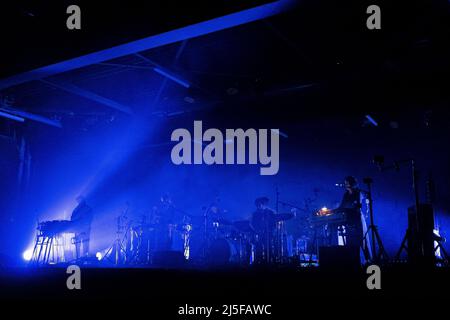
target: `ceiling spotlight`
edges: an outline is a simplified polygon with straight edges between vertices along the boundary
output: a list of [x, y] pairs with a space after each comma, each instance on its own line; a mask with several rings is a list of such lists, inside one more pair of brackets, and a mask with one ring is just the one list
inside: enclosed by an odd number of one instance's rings
[[371, 117], [368, 113], [365, 117], [368, 121], [368, 122], [374, 126], [378, 126], [378, 124], [373, 117]]

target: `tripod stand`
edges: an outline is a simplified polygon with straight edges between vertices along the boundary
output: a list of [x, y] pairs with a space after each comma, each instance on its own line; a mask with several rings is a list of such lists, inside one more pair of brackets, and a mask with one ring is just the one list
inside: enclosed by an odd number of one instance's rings
[[413, 207], [408, 208], [408, 228], [404, 237], [400, 248], [395, 259], [400, 259], [401, 252], [405, 250], [408, 256], [408, 262], [417, 264], [440, 265], [448, 264], [449, 260], [449, 256], [443, 246], [445, 239], [439, 235], [439, 227], [436, 222], [433, 207], [434, 198], [433, 193], [433, 182], [431, 176], [426, 180], [426, 202], [420, 204], [419, 211]]
[[439, 252], [440, 256], [440, 259], [437, 259], [437, 262], [443, 264], [443, 265], [447, 265], [448, 264], [450, 260], [450, 256], [449, 255], [443, 246], [443, 241], [446, 241], [440, 237], [439, 238], [441, 239], [437, 239], [434, 241], [438, 244], [434, 247], [434, 253], [436, 257]]
[[389, 166], [384, 166], [384, 157], [380, 156], [376, 156], [374, 159], [374, 163], [378, 165], [381, 171], [392, 169], [399, 171], [402, 164], [410, 164], [411, 168], [412, 180], [412, 190], [414, 195], [414, 199], [415, 219], [413, 226], [409, 226], [404, 236], [400, 247], [395, 257], [398, 261], [403, 250], [407, 252], [408, 256], [408, 260], [414, 260], [413, 256], [424, 257], [424, 248], [422, 240], [420, 239], [414, 243], [409, 243], [412, 238], [411, 236], [415, 233], [416, 230], [419, 230], [419, 216], [420, 204], [418, 186], [418, 171], [416, 167], [415, 159], [408, 159], [399, 161], [395, 161], [393, 165]]
[[[368, 203], [369, 215], [370, 223], [365, 234], [363, 238], [363, 244], [367, 245], [369, 238], [368, 240], [369, 233], [371, 237], [371, 246], [370, 246], [372, 254], [370, 261], [373, 263], [377, 263], [389, 260], [388, 259], [388, 256], [383, 245], [381, 238], [378, 231], [378, 227], [374, 223], [373, 205], [372, 196], [372, 186], [373, 180], [370, 178], [364, 178], [363, 181], [367, 186], [366, 197]], [[364, 249], [365, 254], [368, 255], [366, 246]]]
[[[126, 215], [119, 215], [117, 218], [116, 238], [114, 242], [111, 246], [107, 251], [101, 261], [107, 259], [117, 266], [117, 265], [121, 264], [122, 260], [126, 263], [127, 257], [127, 251], [123, 244], [126, 242], [127, 236], [127, 227], [121, 221], [126, 219]], [[114, 258], [111, 257], [114, 252]]]

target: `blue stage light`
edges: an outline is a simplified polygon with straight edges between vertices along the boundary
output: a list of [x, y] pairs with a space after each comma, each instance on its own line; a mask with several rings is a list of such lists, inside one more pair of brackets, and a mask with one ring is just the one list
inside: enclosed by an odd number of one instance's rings
[[30, 261], [32, 258], [33, 253], [33, 249], [31, 248], [28, 249], [24, 251], [22, 256], [25, 261]]
[[378, 124], [374, 118], [369, 115], [367, 115], [365, 116], [368, 121], [375, 126], [378, 126]]
[[103, 257], [102, 253], [101, 252], [97, 252], [95, 256], [96, 256], [96, 258], [100, 261]]

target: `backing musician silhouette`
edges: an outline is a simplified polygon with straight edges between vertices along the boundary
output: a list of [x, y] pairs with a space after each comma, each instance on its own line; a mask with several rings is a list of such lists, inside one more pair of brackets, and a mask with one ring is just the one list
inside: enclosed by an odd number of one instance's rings
[[74, 243], [75, 241], [76, 254], [76, 258], [87, 257], [89, 254], [89, 249], [90, 235], [91, 225], [93, 218], [93, 212], [91, 207], [87, 204], [86, 199], [82, 196], [80, 196], [76, 199], [78, 203], [77, 207], [73, 211], [71, 216], [71, 220], [73, 223], [73, 228], [75, 232]]

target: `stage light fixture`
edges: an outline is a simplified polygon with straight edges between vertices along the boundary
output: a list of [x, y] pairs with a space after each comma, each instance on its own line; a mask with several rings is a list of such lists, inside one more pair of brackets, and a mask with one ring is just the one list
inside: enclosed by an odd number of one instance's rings
[[29, 248], [31, 249], [28, 249], [24, 251], [22, 256], [25, 261], [30, 261], [32, 258], [33, 253], [33, 249]]
[[97, 252], [95, 256], [96, 256], [96, 258], [100, 261], [101, 260], [103, 256], [101, 252]]
[[366, 118], [372, 125], [377, 126], [378, 126], [378, 124], [376, 120], [368, 114], [365, 116]]

